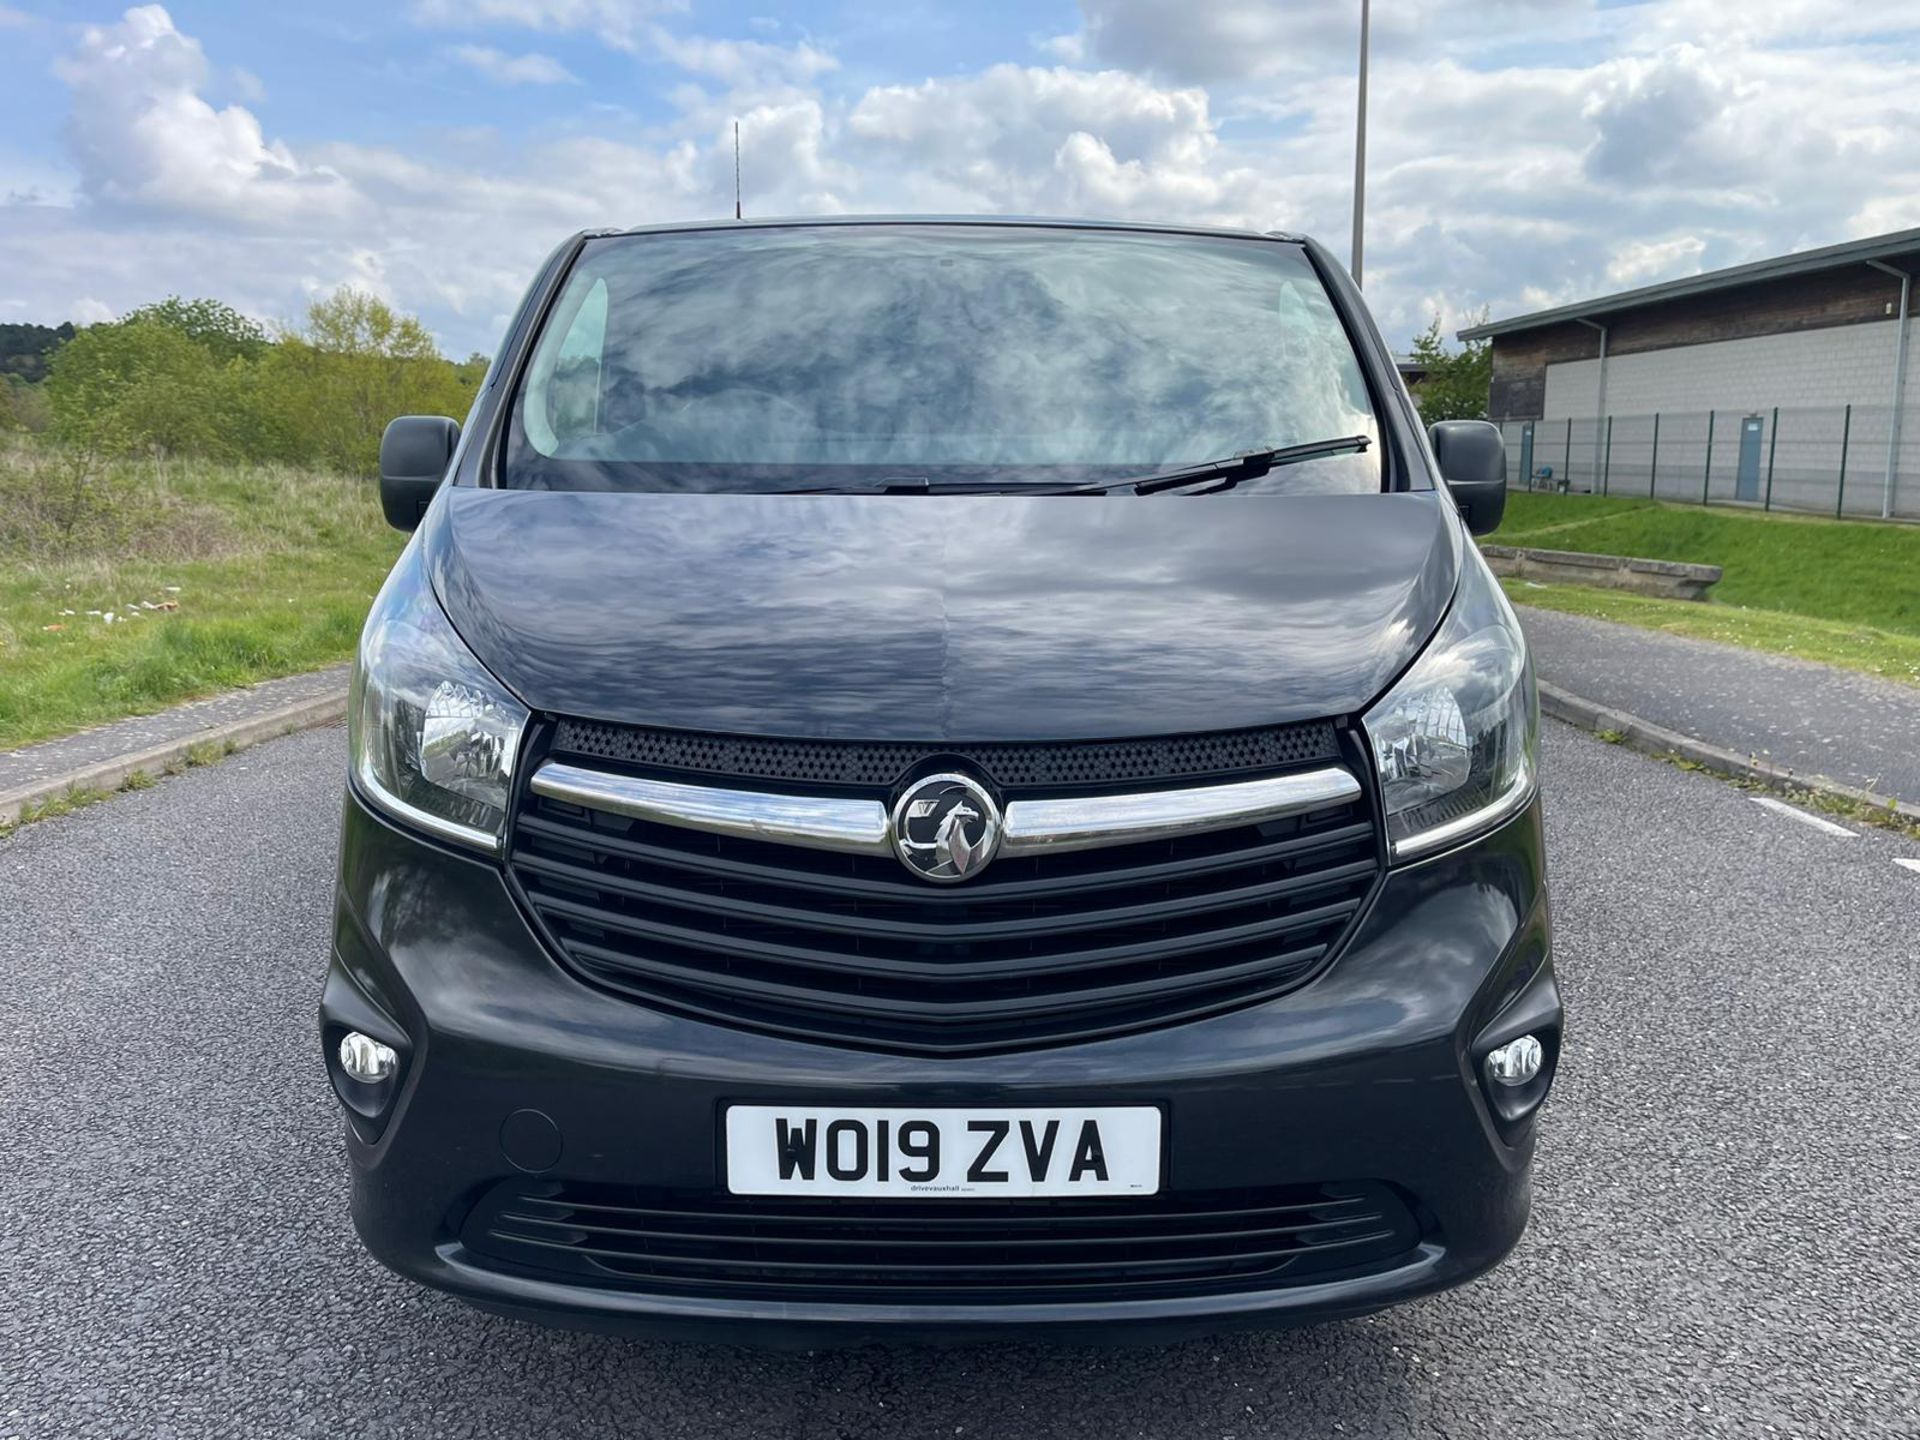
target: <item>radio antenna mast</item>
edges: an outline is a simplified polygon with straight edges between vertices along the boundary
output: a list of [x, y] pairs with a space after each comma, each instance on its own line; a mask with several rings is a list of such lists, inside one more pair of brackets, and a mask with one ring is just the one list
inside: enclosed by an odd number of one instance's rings
[[735, 185], [736, 197], [735, 216], [737, 220], [742, 218], [740, 170], [740, 128], [737, 119], [734, 123], [734, 133]]

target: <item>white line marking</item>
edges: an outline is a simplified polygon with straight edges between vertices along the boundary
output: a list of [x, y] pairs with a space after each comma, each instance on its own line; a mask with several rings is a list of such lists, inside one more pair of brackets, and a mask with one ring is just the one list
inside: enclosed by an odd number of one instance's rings
[[1857, 838], [1857, 832], [1806, 812], [1777, 799], [1755, 796], [1750, 798], [1754, 803], [1837, 837]]
[[1895, 857], [1894, 864], [1920, 873], [1920, 859], [1916, 859], [1901, 857]]

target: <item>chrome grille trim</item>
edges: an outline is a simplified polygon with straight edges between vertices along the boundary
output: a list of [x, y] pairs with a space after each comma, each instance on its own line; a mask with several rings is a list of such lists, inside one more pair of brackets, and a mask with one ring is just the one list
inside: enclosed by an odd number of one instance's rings
[[1359, 783], [1345, 768], [1327, 767], [1310, 771], [1256, 780], [1134, 795], [1014, 801], [1007, 808], [1000, 854], [1060, 852], [1162, 839], [1278, 819], [1357, 799], [1363, 792]]
[[530, 780], [533, 791], [544, 797], [659, 824], [819, 849], [862, 853], [890, 853], [888, 812], [879, 801], [782, 795], [616, 775], [550, 761], [539, 768]]
[[[1249, 781], [1125, 795], [1013, 801], [1006, 806], [1001, 855], [1060, 852], [1139, 843], [1280, 819], [1354, 801], [1363, 794], [1359, 781], [1343, 767], [1330, 767]], [[532, 775], [531, 788], [541, 796], [591, 809], [676, 827], [825, 850], [871, 854], [892, 853], [887, 807], [879, 800], [777, 794], [625, 776], [549, 760]]]

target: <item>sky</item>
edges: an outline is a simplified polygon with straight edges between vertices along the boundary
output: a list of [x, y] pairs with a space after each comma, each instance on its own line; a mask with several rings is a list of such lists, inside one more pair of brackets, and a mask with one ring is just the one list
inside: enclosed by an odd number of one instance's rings
[[[312, 299], [354, 284], [422, 317], [451, 355], [491, 350], [540, 259], [574, 229], [731, 214], [734, 121], [741, 123], [743, 200], [749, 216], [837, 213], [1008, 213], [1110, 217], [1305, 230], [1345, 257], [1350, 238], [1358, 0], [801, 0], [173, 0], [163, 6], [0, 0], [0, 321], [97, 322], [168, 294], [216, 296], [266, 321], [293, 320]], [[1365, 277], [1368, 301], [1396, 347], [1438, 315], [1447, 328], [1849, 238], [1920, 225], [1920, 3], [1885, 0], [1374, 0]]]

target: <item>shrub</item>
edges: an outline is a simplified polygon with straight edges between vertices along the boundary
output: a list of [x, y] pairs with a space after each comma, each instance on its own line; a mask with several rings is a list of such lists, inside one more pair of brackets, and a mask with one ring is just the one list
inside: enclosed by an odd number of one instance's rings
[[81, 331], [55, 355], [46, 389], [54, 437], [96, 456], [160, 453], [252, 460], [280, 460], [371, 474], [376, 467], [379, 438], [388, 420], [407, 412], [464, 415], [485, 369], [484, 361], [455, 365], [439, 354], [425, 326], [364, 292], [345, 289], [310, 306], [302, 326], [271, 340], [257, 324], [218, 301], [169, 299]]
[[43, 386], [13, 377], [0, 375], [0, 434], [14, 433], [41, 434], [51, 425], [52, 414]]
[[140, 316], [84, 329], [55, 355], [46, 385], [53, 413], [52, 434], [63, 443], [97, 453], [115, 455], [155, 451], [223, 456], [236, 454], [231, 367], [245, 362], [219, 363], [213, 353], [162, 319]]

